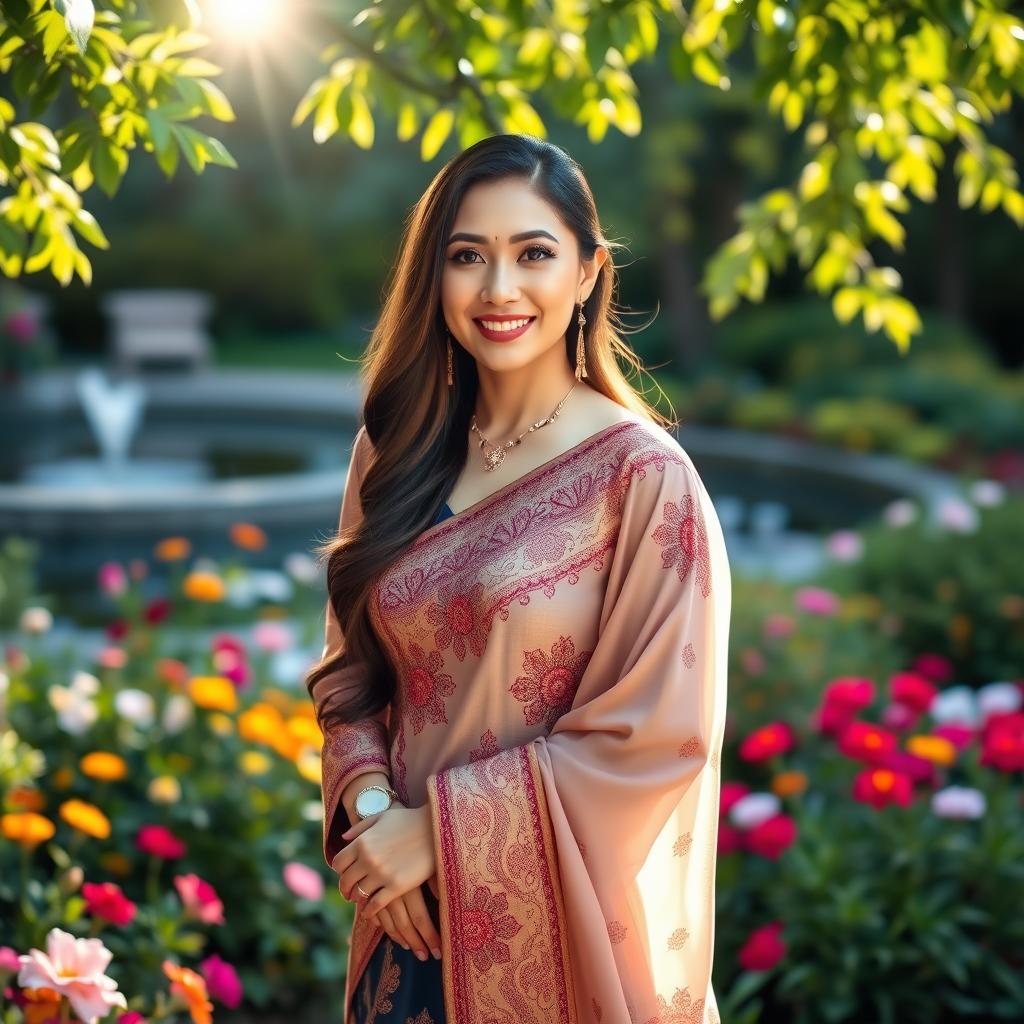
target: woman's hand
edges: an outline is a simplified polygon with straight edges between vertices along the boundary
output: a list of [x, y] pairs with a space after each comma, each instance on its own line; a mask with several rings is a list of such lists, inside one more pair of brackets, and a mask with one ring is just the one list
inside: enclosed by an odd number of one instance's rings
[[436, 862], [432, 823], [429, 804], [413, 809], [396, 803], [384, 811], [359, 821], [341, 836], [350, 842], [333, 858], [332, 866], [339, 876], [339, 888], [346, 899], [351, 899], [357, 883], [371, 895], [361, 909], [371, 917], [400, 897], [417, 888], [436, 873]]

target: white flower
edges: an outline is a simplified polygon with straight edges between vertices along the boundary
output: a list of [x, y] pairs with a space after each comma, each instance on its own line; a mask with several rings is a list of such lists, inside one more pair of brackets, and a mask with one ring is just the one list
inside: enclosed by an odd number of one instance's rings
[[937, 724], [955, 722], [974, 727], [979, 723], [981, 713], [978, 704], [976, 693], [971, 687], [960, 685], [947, 688], [935, 695], [928, 712]]
[[983, 718], [993, 714], [1014, 712], [1020, 709], [1024, 699], [1019, 688], [1014, 683], [1001, 681], [987, 684], [977, 690], [977, 703]]
[[1002, 504], [1006, 495], [1006, 489], [1004, 485], [996, 480], [982, 479], [973, 483], [969, 489], [969, 494], [976, 505], [983, 507], [990, 507]]
[[975, 819], [982, 817], [986, 810], [986, 798], [982, 792], [974, 788], [957, 786], [949, 786], [934, 793], [931, 802], [933, 813], [942, 818]]
[[780, 812], [781, 802], [777, 795], [769, 793], [751, 793], [743, 796], [732, 806], [729, 812], [729, 817], [732, 823], [737, 827], [744, 830], [756, 827]]
[[99, 680], [96, 676], [84, 671], [76, 671], [72, 677], [71, 684], [71, 688], [79, 697], [91, 697], [96, 695], [100, 688], [100, 684]]
[[976, 508], [961, 498], [954, 496], [949, 496], [940, 501], [935, 511], [935, 519], [940, 525], [949, 530], [960, 533], [972, 533], [977, 531], [980, 519]]
[[192, 702], [185, 696], [181, 694], [174, 694], [167, 701], [163, 709], [162, 726], [165, 732], [169, 734], [175, 734], [181, 731], [191, 723], [194, 715]]
[[72, 688], [53, 685], [48, 688], [48, 700], [57, 713], [58, 724], [64, 731], [76, 736], [84, 734], [98, 717], [98, 708], [92, 700]]
[[52, 613], [43, 606], [34, 606], [25, 609], [21, 614], [19, 624], [21, 631], [28, 634], [41, 635], [52, 629], [53, 621]]
[[304, 552], [293, 552], [285, 557], [283, 564], [285, 571], [297, 582], [304, 584], [312, 584], [318, 582], [320, 575], [320, 571], [316, 561]]
[[277, 603], [281, 603], [290, 600], [294, 593], [294, 584], [284, 573], [271, 569], [251, 570], [250, 574], [253, 578], [257, 592], [265, 599]]
[[126, 688], [116, 693], [114, 700], [115, 709], [120, 716], [141, 728], [147, 728], [153, 724], [155, 711], [155, 702], [152, 696], [144, 691], [138, 689]]
[[899, 499], [888, 504], [883, 511], [883, 518], [887, 525], [893, 528], [900, 528], [908, 525], [916, 520], [918, 514], [916, 505], [910, 499]]
[[826, 549], [831, 557], [836, 561], [844, 563], [856, 561], [861, 555], [863, 551], [863, 540], [860, 534], [851, 530], [839, 530], [831, 534], [826, 540]]

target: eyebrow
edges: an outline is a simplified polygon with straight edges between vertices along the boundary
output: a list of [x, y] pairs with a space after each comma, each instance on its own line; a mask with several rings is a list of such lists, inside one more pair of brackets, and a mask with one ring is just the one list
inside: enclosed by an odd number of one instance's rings
[[[514, 243], [536, 237], [545, 237], [557, 243], [558, 239], [551, 233], [543, 229], [533, 229], [509, 236], [509, 242]], [[488, 240], [485, 236], [462, 232], [452, 234], [445, 245], [450, 245], [458, 241], [463, 241], [481, 244], [488, 244]]]

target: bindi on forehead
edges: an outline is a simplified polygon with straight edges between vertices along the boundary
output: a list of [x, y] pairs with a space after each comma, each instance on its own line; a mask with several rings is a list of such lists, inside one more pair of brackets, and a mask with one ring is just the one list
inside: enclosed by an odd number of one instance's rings
[[[509, 236], [508, 240], [512, 244], [534, 238], [542, 237], [558, 243], [558, 238], [553, 234], [545, 229], [535, 228]], [[487, 244], [487, 238], [482, 235], [466, 232], [457, 232], [450, 236], [446, 244], [450, 245], [459, 241], [471, 242], [478, 244]], [[498, 235], [494, 235], [494, 242], [498, 243], [500, 239]]]

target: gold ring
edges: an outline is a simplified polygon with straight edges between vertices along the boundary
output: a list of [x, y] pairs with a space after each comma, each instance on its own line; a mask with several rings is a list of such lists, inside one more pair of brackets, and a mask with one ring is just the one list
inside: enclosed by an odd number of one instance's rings
[[364, 898], [370, 898], [370, 894], [365, 892], [359, 884], [360, 883], [356, 883], [356, 888], [359, 892]]

